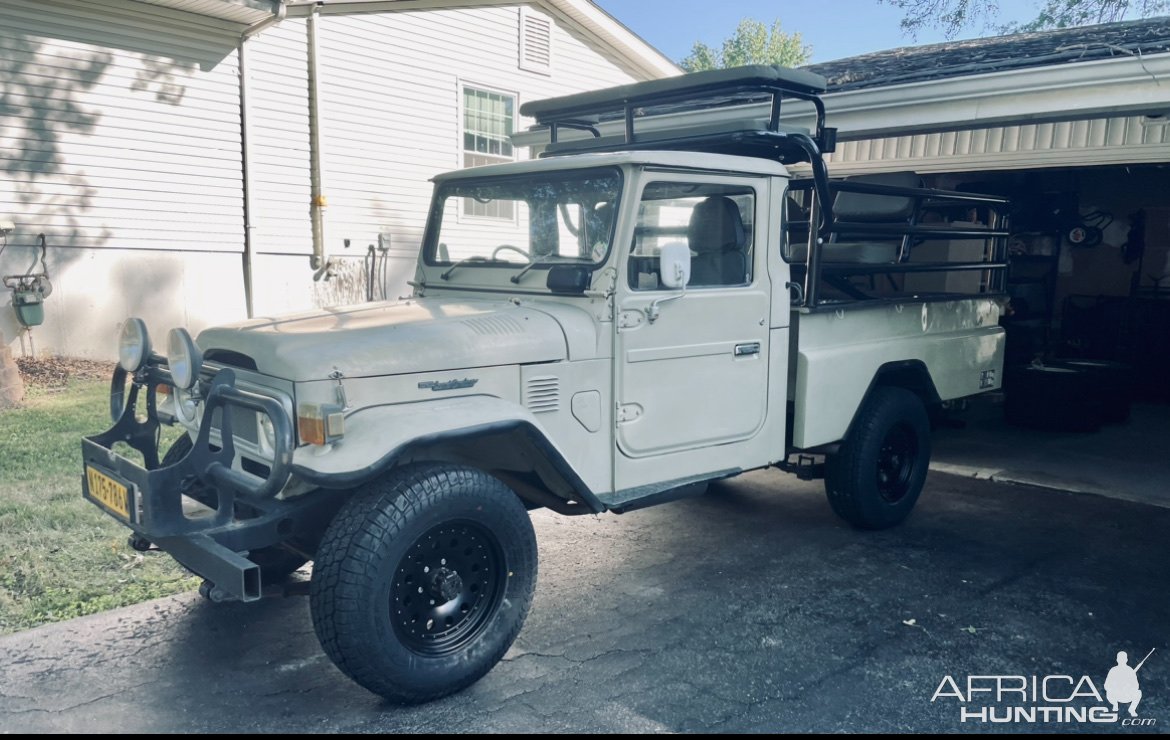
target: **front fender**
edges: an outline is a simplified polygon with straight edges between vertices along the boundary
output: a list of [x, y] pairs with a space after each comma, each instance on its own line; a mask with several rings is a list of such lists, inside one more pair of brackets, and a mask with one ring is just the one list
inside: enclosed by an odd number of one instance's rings
[[555, 489], [563, 496], [567, 494], [595, 513], [604, 511], [605, 507], [592, 492], [528, 410], [508, 401], [490, 396], [465, 396], [450, 399], [369, 407], [354, 412], [345, 418], [345, 439], [331, 447], [302, 446], [294, 452], [292, 471], [295, 476], [315, 486], [337, 489], [352, 488], [375, 478], [392, 467], [409, 452], [436, 445], [471, 443], [478, 439], [511, 436], [532, 460], [542, 478], [554, 476]]

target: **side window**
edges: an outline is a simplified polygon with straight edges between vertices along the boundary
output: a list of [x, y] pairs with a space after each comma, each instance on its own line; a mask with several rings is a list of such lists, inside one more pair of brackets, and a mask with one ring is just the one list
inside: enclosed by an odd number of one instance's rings
[[691, 277], [687, 288], [746, 285], [751, 282], [752, 259], [754, 238], [755, 191], [745, 186], [671, 182], [655, 182], [646, 186], [642, 195], [628, 267], [629, 286], [636, 290], [660, 290], [658, 255], [665, 244], [679, 242], [686, 244], [692, 253]]

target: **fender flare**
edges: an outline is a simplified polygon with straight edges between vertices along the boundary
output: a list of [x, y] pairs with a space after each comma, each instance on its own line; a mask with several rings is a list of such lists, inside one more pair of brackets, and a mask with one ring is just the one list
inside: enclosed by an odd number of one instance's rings
[[941, 399], [928, 368], [921, 359], [888, 362], [878, 367], [857, 408], [846, 431], [845, 440], [851, 435], [858, 416], [876, 388], [881, 387], [897, 387], [910, 391], [920, 398], [927, 413], [933, 417], [932, 408], [941, 404]]
[[[312, 485], [329, 489], [349, 489], [365, 483], [388, 471], [408, 452], [441, 444], [467, 442], [482, 438], [508, 436], [525, 445], [543, 461], [564, 487], [572, 491], [574, 499], [591, 513], [603, 513], [606, 508], [544, 432], [529, 412], [513, 403], [489, 396], [472, 396], [417, 403], [371, 407], [359, 410], [346, 418], [347, 438], [355, 438], [355, 434], [389, 430], [380, 436], [389, 446], [375, 450], [346, 450], [344, 441], [327, 455], [317, 456], [308, 448], [299, 448], [294, 455], [292, 471], [295, 476]], [[444, 427], [433, 420], [458, 419], [466, 422], [458, 427]]]

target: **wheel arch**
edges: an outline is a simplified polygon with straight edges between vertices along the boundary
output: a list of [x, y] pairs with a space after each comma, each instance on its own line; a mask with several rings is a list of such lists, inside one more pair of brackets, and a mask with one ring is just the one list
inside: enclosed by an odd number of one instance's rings
[[397, 440], [389, 450], [362, 464], [345, 470], [327, 472], [307, 466], [294, 464], [293, 473], [313, 485], [334, 489], [353, 488], [385, 474], [394, 468], [413, 462], [432, 461], [462, 464], [477, 468], [497, 478], [514, 491], [530, 508], [545, 507], [566, 515], [602, 513], [605, 507], [562, 454], [538, 426], [523, 417], [510, 417], [481, 422], [457, 428], [425, 431]]
[[931, 419], [933, 420], [937, 409], [941, 408], [942, 400], [927, 366], [922, 360], [915, 359], [888, 362], [878, 367], [854, 413], [846, 432], [846, 438], [852, 431], [862, 409], [878, 388], [899, 388], [909, 391], [919, 398]]

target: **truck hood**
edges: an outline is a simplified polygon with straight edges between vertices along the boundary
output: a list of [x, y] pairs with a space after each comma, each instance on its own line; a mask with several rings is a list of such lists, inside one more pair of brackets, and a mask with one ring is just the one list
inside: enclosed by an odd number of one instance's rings
[[260, 373], [294, 381], [322, 380], [339, 370], [345, 377], [364, 377], [565, 360], [567, 340], [558, 322], [546, 313], [500, 301], [461, 301], [437, 299], [412, 299], [390, 303], [372, 303], [327, 309], [276, 318], [264, 318], [208, 329], [199, 334], [197, 342], [210, 361], [237, 364], [243, 359], [227, 353], [238, 353], [251, 359]]

